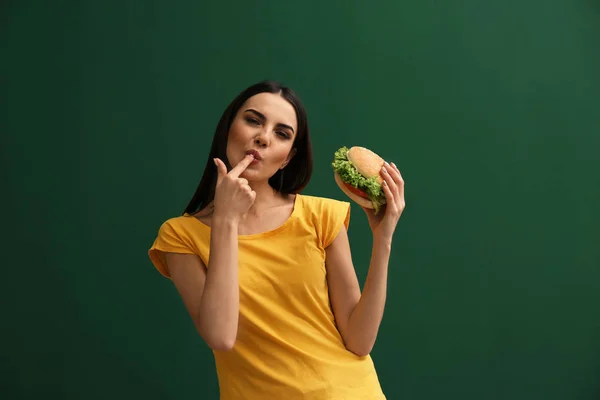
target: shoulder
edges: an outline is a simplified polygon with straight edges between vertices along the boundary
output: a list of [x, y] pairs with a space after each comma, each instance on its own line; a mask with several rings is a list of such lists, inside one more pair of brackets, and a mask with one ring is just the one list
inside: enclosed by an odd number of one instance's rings
[[350, 218], [351, 204], [347, 201], [343, 201], [325, 197], [311, 196], [304, 195], [301, 197], [304, 216], [315, 228], [317, 234], [323, 247], [327, 247], [333, 240], [344, 226], [348, 230]]
[[323, 214], [328, 213], [334, 212], [337, 210], [350, 211], [350, 203], [347, 201], [343, 201], [331, 198], [307, 195], [301, 195], [301, 199], [305, 210], [318, 216], [322, 216]]
[[193, 242], [191, 239], [190, 227], [192, 217], [188, 216], [179, 216], [170, 218], [162, 222], [158, 230], [158, 232], [148, 252], [148, 254], [152, 262], [161, 274], [166, 277], [170, 277], [167, 266], [166, 253], [189, 254], [195, 254]]
[[190, 220], [195, 217], [187, 215], [172, 217], [167, 219], [162, 222], [159, 228], [159, 234], [181, 234], [185, 232], [186, 228], [190, 225]]
[[198, 220], [193, 216], [188, 214], [169, 218], [163, 221], [160, 225], [157, 234], [157, 242], [180, 243], [188, 243], [202, 231], [197, 228], [203, 226], [203, 223]]

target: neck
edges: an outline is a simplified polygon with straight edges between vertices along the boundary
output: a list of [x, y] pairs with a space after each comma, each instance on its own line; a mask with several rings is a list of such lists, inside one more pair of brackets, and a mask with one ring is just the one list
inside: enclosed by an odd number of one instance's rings
[[[254, 182], [250, 182], [250, 186], [256, 193], [255, 201], [248, 211], [247, 215], [258, 217], [267, 209], [280, 205], [285, 196], [282, 195], [275, 190], [266, 182], [262, 184]], [[214, 207], [214, 202], [212, 201], [195, 215], [200, 216], [204, 216], [212, 214]]]
[[271, 187], [267, 181], [259, 183], [257, 182], [250, 182], [251, 189], [256, 192], [256, 196], [255, 200], [253, 204], [250, 208], [248, 212], [249, 215], [259, 216], [263, 211], [270, 208], [281, 204], [283, 196]]

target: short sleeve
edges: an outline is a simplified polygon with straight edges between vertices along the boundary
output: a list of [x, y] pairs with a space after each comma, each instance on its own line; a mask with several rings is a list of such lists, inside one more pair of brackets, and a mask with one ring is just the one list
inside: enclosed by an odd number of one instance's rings
[[166, 221], [161, 226], [157, 236], [152, 246], [148, 251], [148, 254], [153, 264], [163, 276], [170, 278], [165, 259], [165, 253], [169, 252], [173, 253], [194, 254], [192, 250], [182, 239], [180, 235], [177, 231], [176, 226], [172, 221]]
[[322, 203], [320, 216], [319, 220], [320, 224], [320, 232], [321, 244], [323, 248], [327, 248], [337, 236], [344, 225], [348, 230], [350, 217], [350, 203], [331, 199], [324, 199]]

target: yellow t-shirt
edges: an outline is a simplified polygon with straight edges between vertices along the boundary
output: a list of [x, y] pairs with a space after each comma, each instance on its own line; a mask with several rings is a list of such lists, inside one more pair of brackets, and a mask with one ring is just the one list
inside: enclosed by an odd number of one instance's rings
[[[385, 400], [371, 357], [360, 357], [347, 350], [337, 329], [329, 300], [325, 262], [325, 249], [334, 239], [344, 224], [348, 227], [351, 205], [347, 202], [297, 194], [291, 217], [280, 227], [264, 233], [238, 236], [239, 262], [240, 310], [238, 333], [232, 351], [214, 351], [221, 400], [270, 400], [326, 400]], [[160, 228], [159, 234], [149, 252], [151, 260], [160, 273], [169, 278], [162, 252], [197, 254], [208, 267], [211, 228], [189, 214], [168, 219]]]

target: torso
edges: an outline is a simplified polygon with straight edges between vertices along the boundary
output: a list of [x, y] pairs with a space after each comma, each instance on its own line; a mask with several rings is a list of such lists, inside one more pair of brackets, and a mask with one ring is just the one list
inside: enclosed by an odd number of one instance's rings
[[[290, 217], [294, 209], [296, 195], [292, 194], [282, 198], [273, 206], [262, 211], [260, 215], [248, 215], [239, 222], [238, 235], [252, 235], [267, 232], [276, 229], [285, 223]], [[208, 206], [193, 216], [209, 227], [211, 226], [213, 211], [212, 203]]]
[[[325, 250], [349, 215], [349, 203], [300, 195], [291, 195], [272, 202], [273, 206], [241, 221], [239, 228], [242, 235], [250, 235], [239, 240], [238, 247], [239, 324], [234, 348], [228, 352], [214, 352], [223, 399], [301, 399], [358, 399], [385, 400], [372, 360], [369, 356], [360, 358], [347, 350], [336, 325], [328, 290]], [[184, 247], [201, 258], [204, 264], [210, 268], [212, 208], [208, 206], [200, 212], [189, 215], [197, 218], [176, 217], [165, 229], [176, 229], [170, 234], [168, 230], [158, 245], [171, 244], [175, 252]]]

